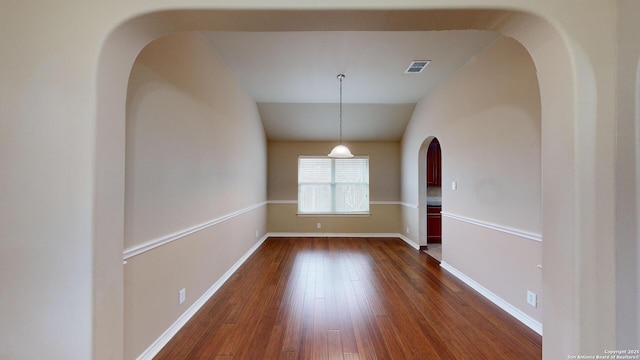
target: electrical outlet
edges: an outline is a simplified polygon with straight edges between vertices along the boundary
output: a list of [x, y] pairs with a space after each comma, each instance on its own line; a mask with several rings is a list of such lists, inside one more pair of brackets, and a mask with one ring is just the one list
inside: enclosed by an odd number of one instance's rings
[[184, 302], [186, 298], [186, 289], [184, 288], [179, 291], [179, 304], [185, 303]]
[[317, 223], [317, 228], [320, 229], [321, 227], [321, 223]]
[[527, 303], [534, 307], [537, 307], [537, 295], [531, 291], [527, 290]]
[[256, 230], [255, 235], [257, 237], [259, 237], [259, 232], [260, 231]]
[[410, 234], [410, 229], [407, 225], [406, 230], [406, 234]]

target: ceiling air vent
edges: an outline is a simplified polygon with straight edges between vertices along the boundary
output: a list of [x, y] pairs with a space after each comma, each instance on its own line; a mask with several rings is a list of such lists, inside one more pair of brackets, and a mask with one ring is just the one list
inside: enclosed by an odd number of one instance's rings
[[430, 62], [430, 60], [414, 60], [405, 71], [406, 74], [414, 74], [421, 73], [424, 69]]

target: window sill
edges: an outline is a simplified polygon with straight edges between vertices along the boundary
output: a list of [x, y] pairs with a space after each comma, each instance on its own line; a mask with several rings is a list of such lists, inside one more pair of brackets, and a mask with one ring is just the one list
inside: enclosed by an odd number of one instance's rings
[[318, 213], [317, 214], [311, 213], [297, 213], [298, 218], [299, 217], [370, 217], [370, 213], [369, 212], [363, 213]]

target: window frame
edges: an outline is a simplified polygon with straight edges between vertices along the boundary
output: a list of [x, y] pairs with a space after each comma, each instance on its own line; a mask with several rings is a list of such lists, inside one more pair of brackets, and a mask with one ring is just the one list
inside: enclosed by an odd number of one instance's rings
[[[369, 156], [355, 156], [351, 158], [341, 159], [332, 158], [327, 156], [313, 155], [299, 155], [297, 161], [297, 174], [298, 178], [297, 183], [298, 188], [297, 203], [297, 216], [370, 216], [370, 207], [371, 203], [370, 196], [370, 160]], [[336, 188], [337, 185], [347, 185], [351, 184], [356, 185], [363, 185], [366, 183], [358, 183], [336, 182], [336, 160], [357, 160], [359, 159], [365, 159], [367, 166], [366, 185], [367, 195], [366, 193], [367, 210], [360, 211], [340, 212], [336, 210], [337, 201], [336, 200], [337, 195]], [[330, 193], [331, 210], [327, 212], [318, 211], [308, 212], [301, 211], [300, 207], [301, 203], [300, 199], [301, 193], [301, 185], [314, 185], [312, 184], [325, 185], [330, 185]], [[310, 159], [326, 159], [331, 160], [331, 180], [329, 183], [325, 182], [319, 182], [315, 183], [311, 182], [300, 182], [300, 160], [305, 158]]]

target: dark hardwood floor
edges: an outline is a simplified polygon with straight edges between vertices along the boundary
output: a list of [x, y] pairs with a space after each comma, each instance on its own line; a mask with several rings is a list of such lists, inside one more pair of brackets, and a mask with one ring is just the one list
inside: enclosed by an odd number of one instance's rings
[[541, 359], [541, 337], [439, 267], [437, 262], [398, 239], [366, 238], [269, 238], [264, 243], [157, 355], [156, 359], [472, 359]]

